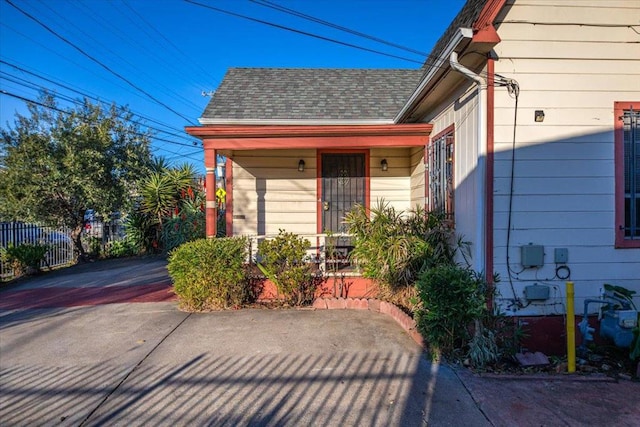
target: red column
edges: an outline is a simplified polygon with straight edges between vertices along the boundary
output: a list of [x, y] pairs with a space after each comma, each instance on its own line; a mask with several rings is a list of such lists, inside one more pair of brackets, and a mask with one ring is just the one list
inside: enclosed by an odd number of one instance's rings
[[206, 201], [205, 210], [206, 232], [206, 238], [215, 238], [217, 233], [217, 211], [216, 188], [216, 178], [215, 174], [216, 158], [216, 149], [205, 149], [206, 184]]

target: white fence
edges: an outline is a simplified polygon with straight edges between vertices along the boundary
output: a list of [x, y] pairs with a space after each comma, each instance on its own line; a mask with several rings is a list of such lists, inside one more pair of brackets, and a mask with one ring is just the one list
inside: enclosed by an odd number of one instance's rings
[[[18, 246], [28, 244], [37, 244], [47, 246], [48, 250], [40, 266], [42, 269], [58, 267], [70, 264], [75, 261], [75, 256], [73, 243], [68, 228], [56, 228], [19, 222], [0, 223], [0, 247], [5, 248], [12, 246]], [[13, 278], [16, 274], [10, 266], [0, 259], [0, 280], [7, 280]]]

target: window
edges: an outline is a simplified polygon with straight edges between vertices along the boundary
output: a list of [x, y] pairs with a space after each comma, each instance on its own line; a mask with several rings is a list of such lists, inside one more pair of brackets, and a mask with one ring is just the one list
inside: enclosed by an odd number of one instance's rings
[[615, 107], [615, 153], [616, 175], [616, 247], [640, 247], [640, 102], [616, 102]]
[[436, 135], [431, 141], [427, 150], [428, 158], [427, 167], [428, 165], [429, 201], [428, 205], [430, 211], [444, 214], [446, 218], [452, 222], [454, 221], [454, 185], [453, 181], [454, 177], [454, 128], [451, 126], [442, 132]]

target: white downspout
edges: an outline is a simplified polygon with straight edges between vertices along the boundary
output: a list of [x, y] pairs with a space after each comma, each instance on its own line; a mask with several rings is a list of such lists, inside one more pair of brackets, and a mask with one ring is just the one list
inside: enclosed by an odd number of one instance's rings
[[[476, 177], [476, 193], [478, 197], [476, 204], [476, 216], [479, 220], [475, 233], [475, 237], [472, 249], [472, 266], [475, 271], [484, 271], [485, 265], [485, 244], [486, 240], [485, 231], [486, 218], [485, 205], [486, 178], [485, 169], [487, 138], [487, 83], [485, 79], [462, 65], [458, 61], [458, 53], [452, 52], [450, 56], [450, 64], [453, 69], [461, 73], [469, 79], [477, 83], [478, 95], [478, 129]], [[494, 272], [484, 272], [488, 276]]]

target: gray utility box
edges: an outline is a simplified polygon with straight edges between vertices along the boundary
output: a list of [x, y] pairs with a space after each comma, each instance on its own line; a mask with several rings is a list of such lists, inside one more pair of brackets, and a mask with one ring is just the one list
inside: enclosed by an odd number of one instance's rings
[[521, 263], [524, 268], [538, 268], [544, 266], [544, 246], [540, 245], [529, 244], [521, 246]]
[[524, 288], [524, 295], [526, 300], [531, 301], [541, 300], [545, 300], [549, 299], [550, 291], [550, 287], [543, 285], [529, 285]]

